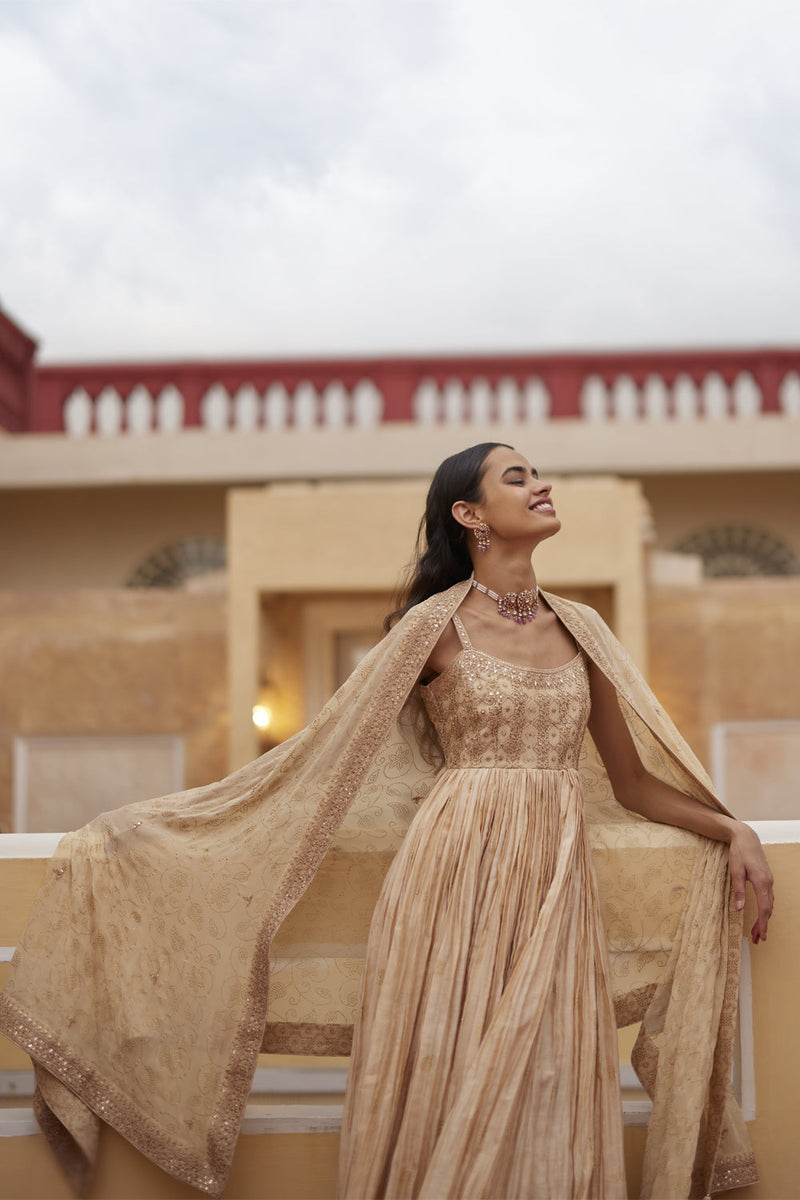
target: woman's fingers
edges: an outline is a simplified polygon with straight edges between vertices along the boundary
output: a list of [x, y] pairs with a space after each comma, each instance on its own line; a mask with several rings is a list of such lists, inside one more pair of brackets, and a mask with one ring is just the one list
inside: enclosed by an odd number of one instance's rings
[[772, 914], [774, 905], [773, 877], [759, 838], [752, 829], [742, 823], [732, 839], [730, 847], [730, 871], [736, 907], [739, 911], [744, 907], [746, 882], [750, 882], [754, 892], [758, 910], [757, 918], [751, 930], [751, 937], [754, 944], [766, 940], [769, 920]]
[[758, 916], [751, 932], [753, 943], [766, 940], [768, 924], [773, 912], [774, 904], [773, 884], [772, 877], [770, 872], [768, 879], [762, 878], [755, 879], [751, 877], [751, 881], [755, 894], [758, 907]]
[[746, 897], [746, 880], [747, 876], [744, 861], [732, 843], [730, 853], [729, 864], [732, 886], [736, 909], [740, 911], [744, 908]]

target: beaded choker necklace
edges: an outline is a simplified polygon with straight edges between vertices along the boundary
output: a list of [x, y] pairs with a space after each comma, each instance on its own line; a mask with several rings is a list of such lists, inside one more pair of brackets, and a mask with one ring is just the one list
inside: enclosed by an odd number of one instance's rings
[[534, 620], [537, 614], [539, 606], [539, 591], [537, 583], [534, 591], [525, 590], [518, 593], [510, 592], [502, 596], [483, 585], [473, 578], [470, 585], [483, 593], [496, 602], [499, 615], [505, 618], [513, 620], [517, 623], [524, 624]]

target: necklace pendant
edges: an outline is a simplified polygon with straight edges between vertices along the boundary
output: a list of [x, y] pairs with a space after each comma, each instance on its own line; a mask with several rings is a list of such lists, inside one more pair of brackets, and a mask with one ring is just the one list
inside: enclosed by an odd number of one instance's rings
[[498, 600], [498, 611], [501, 616], [512, 619], [519, 624], [525, 624], [535, 619], [538, 609], [538, 588], [536, 594], [530, 590], [526, 590], [519, 593], [508, 593]]
[[525, 624], [535, 619], [539, 606], [539, 596], [538, 584], [534, 592], [529, 589], [518, 593], [510, 592], [501, 596], [473, 579], [472, 586], [483, 592], [496, 603], [499, 615], [512, 620], [519, 624]]
[[497, 604], [498, 612], [501, 617], [509, 619], [516, 620], [517, 616], [516, 606], [517, 600], [517, 593], [511, 592], [499, 597]]

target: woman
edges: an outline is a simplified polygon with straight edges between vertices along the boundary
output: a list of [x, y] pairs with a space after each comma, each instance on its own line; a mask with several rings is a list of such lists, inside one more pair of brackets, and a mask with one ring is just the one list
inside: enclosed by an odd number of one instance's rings
[[770, 873], [757, 836], [749, 827], [675, 790], [644, 770], [613, 689], [597, 664], [587, 659], [539, 591], [530, 556], [538, 544], [561, 529], [548, 485], [510, 446], [476, 446], [442, 463], [431, 486], [426, 513], [425, 546], [401, 613], [472, 573], [472, 587], [435, 644], [422, 677], [425, 704], [445, 751], [446, 764], [395, 859], [373, 919], [347, 1096], [341, 1158], [341, 1193], [345, 1196], [624, 1197], [625, 1193], [616, 1029], [598, 899], [584, 832], [578, 758], [587, 721], [619, 802], [632, 812], [727, 843], [737, 908], [743, 907], [745, 879], [752, 881], [760, 905], [752, 940], [765, 939], [772, 902]]
[[[107, 1121], [165, 1170], [214, 1196], [222, 1195], [261, 1042], [269, 1049], [327, 1052], [346, 1046], [357, 999], [333, 982], [356, 971], [365, 886], [400, 847], [377, 904], [370, 937], [343, 1139], [343, 1190], [351, 1196], [615, 1196], [623, 1193], [616, 1063], [610, 996], [621, 1024], [641, 1020], [637, 1066], [653, 1098], [645, 1194], [674, 1196], [753, 1181], [752, 1161], [727, 1095], [738, 941], [727, 911], [727, 850], [738, 908], [749, 877], [760, 901], [753, 939], [764, 938], [772, 901], [769, 872], [755, 836], [718, 810], [703, 770], [679, 738], [623, 651], [590, 609], [537, 593], [529, 553], [559, 527], [546, 486], [513, 449], [488, 443], [452, 457], [438, 471], [428, 503], [427, 544], [403, 615], [306, 731], [216, 784], [107, 813], [62, 840], [51, 862], [0, 1002], [0, 1028], [35, 1059], [37, 1117], [76, 1190], [86, 1190], [96, 1155], [99, 1121]], [[316, 891], [312, 944], [301, 964], [306, 981], [325, 975], [306, 1015], [281, 1010], [281, 961], [301, 935], [287, 915]], [[583, 822], [581, 787], [612, 948], [607, 961]], [[646, 869], [615, 876], [619, 847], [656, 847]], [[604, 768], [582, 735], [588, 707], [591, 686], [591, 732], [606, 761]], [[471, 584], [503, 596], [515, 622], [499, 616], [498, 601]], [[644, 910], [658, 917], [655, 935], [637, 924]], [[643, 822], [637, 811], [694, 832]], [[448, 761], [439, 771], [436, 726]], [[676, 876], [652, 893], [665, 868]]]

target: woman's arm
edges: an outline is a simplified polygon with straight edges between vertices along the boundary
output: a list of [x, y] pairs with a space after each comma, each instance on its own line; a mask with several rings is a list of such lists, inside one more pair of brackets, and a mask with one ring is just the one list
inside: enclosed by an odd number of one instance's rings
[[598, 667], [590, 662], [591, 708], [589, 729], [607, 772], [617, 799], [624, 807], [654, 821], [678, 826], [729, 845], [729, 863], [737, 909], [744, 908], [746, 880], [751, 882], [758, 906], [758, 916], [750, 934], [754, 943], [766, 940], [768, 922], [773, 910], [773, 877], [757, 834], [749, 826], [707, 806], [654, 777], [643, 766], [619, 706], [615, 688]]

